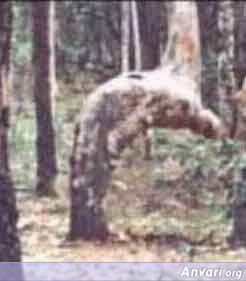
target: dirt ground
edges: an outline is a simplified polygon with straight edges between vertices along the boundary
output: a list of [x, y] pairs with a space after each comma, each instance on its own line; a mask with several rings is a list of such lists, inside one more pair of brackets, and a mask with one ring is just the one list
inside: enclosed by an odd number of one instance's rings
[[228, 246], [202, 244], [198, 245], [190, 245], [176, 238], [164, 237], [156, 239], [153, 237], [145, 237], [125, 239], [120, 239], [117, 241], [109, 241], [105, 243], [80, 241], [74, 242], [73, 243], [66, 241], [66, 234], [68, 233], [69, 221], [69, 202], [66, 196], [60, 196], [57, 198], [36, 198], [34, 194], [29, 195], [18, 199], [18, 206], [20, 213], [19, 227], [22, 245], [23, 255], [23, 261], [47, 261], [65, 262], [112, 261], [175, 261], [246, 261], [246, 249], [241, 249], [233, 250], [227, 247]]

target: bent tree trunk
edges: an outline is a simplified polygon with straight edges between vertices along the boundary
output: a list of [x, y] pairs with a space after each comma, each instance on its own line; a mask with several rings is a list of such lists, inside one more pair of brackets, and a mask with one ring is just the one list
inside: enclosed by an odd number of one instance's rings
[[[18, 215], [16, 207], [16, 202], [13, 184], [12, 183], [9, 167], [8, 148], [9, 107], [7, 98], [9, 74], [9, 66], [11, 43], [11, 29], [12, 19], [11, 2], [0, 2], [0, 32], [1, 36], [0, 43], [0, 262], [19, 262], [21, 259], [21, 254], [20, 243], [17, 230], [17, 225]], [[20, 280], [21, 276], [19, 276]]]
[[111, 179], [111, 175], [115, 161], [119, 158], [122, 151], [142, 132], [152, 127], [189, 128], [195, 132], [211, 137], [219, 137], [222, 131], [222, 125], [215, 115], [211, 112], [202, 108], [197, 95], [190, 86], [191, 81], [175, 76], [164, 70], [157, 70], [152, 72], [132, 73], [122, 75], [104, 84], [89, 96], [85, 109], [75, 129], [73, 150], [71, 160], [70, 188], [71, 194], [71, 210], [69, 239], [81, 238], [88, 239], [105, 239], [108, 233], [102, 205], [104, 196]]

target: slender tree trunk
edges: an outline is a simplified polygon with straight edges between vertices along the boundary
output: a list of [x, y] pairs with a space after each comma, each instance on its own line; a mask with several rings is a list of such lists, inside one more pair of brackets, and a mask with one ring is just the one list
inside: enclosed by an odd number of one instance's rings
[[234, 26], [234, 39], [235, 43], [234, 50], [234, 72], [235, 76], [237, 92], [232, 96], [233, 99], [237, 98], [237, 102], [233, 102], [232, 105], [234, 109], [233, 122], [231, 128], [231, 136], [241, 140], [245, 142], [246, 136], [246, 130], [245, 125], [246, 119], [245, 104], [244, 99], [246, 91], [246, 55], [245, 51], [246, 43], [246, 20], [245, 16], [246, 12], [246, 3], [243, 1], [236, 1], [238, 2], [233, 2], [234, 20], [235, 21]]
[[122, 36], [121, 41], [121, 68], [122, 72], [125, 72], [129, 71], [130, 67], [130, 3], [127, 1], [122, 1], [121, 6], [122, 13], [121, 16], [121, 32]]
[[246, 246], [246, 222], [245, 218], [246, 214], [246, 200], [245, 191], [246, 185], [245, 187], [246, 177], [246, 167], [240, 167], [236, 172], [235, 176], [234, 189], [234, 200], [232, 209], [233, 223], [233, 230], [232, 235], [230, 238], [230, 242], [239, 246]]
[[[142, 70], [150, 70], [155, 68], [160, 65], [160, 48], [161, 32], [163, 33], [163, 37], [167, 35], [167, 22], [164, 22], [161, 26], [161, 20], [165, 21], [166, 15], [161, 18], [162, 9], [164, 9], [166, 3], [146, 1], [137, 2], [139, 14], [139, 24], [141, 37], [142, 57]], [[163, 30], [160, 29], [163, 28]], [[162, 43], [165, 44], [165, 42]]]
[[[219, 40], [218, 61], [219, 83], [220, 96], [222, 99], [228, 95], [235, 93], [235, 89], [236, 83], [234, 73], [234, 52], [235, 54], [234, 47], [235, 47], [234, 40], [234, 17], [232, 3], [231, 1], [223, 1], [218, 3], [218, 19], [219, 37], [216, 39]], [[222, 102], [222, 108], [224, 105], [223, 100]]]
[[[9, 107], [7, 95], [10, 89], [8, 88], [9, 78], [10, 54], [11, 48], [12, 20], [12, 2], [0, 2], [0, 31], [1, 35], [0, 44], [0, 199], [0, 262], [19, 262], [21, 259], [21, 251], [17, 228], [18, 213], [16, 207], [16, 200], [9, 167], [8, 150], [8, 139], [9, 117]], [[22, 280], [21, 275], [19, 280]]]
[[218, 112], [220, 97], [219, 99], [218, 78], [218, 56], [217, 58], [218, 50], [217, 44], [218, 36], [218, 5], [217, 1], [203, 2], [205, 1], [197, 1], [198, 16], [200, 32], [201, 55], [202, 61], [201, 87], [201, 91], [203, 103], [214, 110]]
[[56, 11], [56, 2], [53, 0], [50, 1], [49, 12], [49, 26], [50, 30], [49, 35], [50, 57], [50, 80], [51, 88], [50, 86], [51, 96], [51, 104], [53, 116], [55, 116], [55, 108], [56, 102], [55, 104], [55, 99], [57, 92], [56, 70], [56, 38], [56, 31], [55, 26], [56, 14], [55, 9]]
[[137, 3], [135, 0], [133, 1], [131, 1], [131, 7], [132, 23], [133, 37], [134, 41], [135, 65], [135, 69], [136, 71], [140, 71], [142, 68], [142, 63], [141, 46], [141, 42], [139, 26], [139, 20]]
[[243, 81], [246, 75], [246, 54], [245, 50], [246, 46], [246, 16], [245, 18], [246, 12], [246, 2], [244, 1], [235, 1], [233, 4], [234, 11], [235, 29], [234, 27], [235, 43], [235, 49], [234, 47], [235, 54], [234, 61], [235, 59], [234, 69], [237, 82], [237, 86], [240, 90], [242, 87]]
[[45, 2], [41, 1], [32, 2], [33, 28], [33, 56], [34, 78], [34, 94], [36, 109], [37, 139], [36, 141], [37, 153], [37, 194], [46, 196], [54, 193], [54, 189], [53, 191], [57, 171], [56, 154], [54, 122], [53, 101], [55, 84], [54, 45], [54, 1]]
[[230, 1], [223, 1], [218, 3], [218, 23], [219, 35], [217, 39], [219, 43], [218, 50], [218, 74], [219, 82], [220, 110], [220, 114], [226, 122], [228, 124], [232, 124], [229, 126], [233, 129], [230, 134], [232, 138], [235, 134], [234, 130], [235, 126], [233, 126], [237, 119], [237, 108], [231, 107], [229, 103], [224, 101], [231, 97], [236, 91], [236, 79], [234, 73], [234, 56], [235, 52], [234, 31], [234, 18], [233, 3]]
[[[166, 3], [146, 1], [139, 1], [137, 3], [139, 14], [139, 25], [141, 38], [142, 60], [142, 69], [147, 70], [155, 69], [156, 67], [160, 65], [160, 49], [161, 33], [162, 31], [163, 39], [162, 46], [166, 43], [167, 38], [165, 38], [167, 35], [167, 16], [165, 8], [166, 8]], [[153, 142], [154, 138], [154, 134], [153, 129], [145, 132], [143, 136], [144, 146], [144, 158], [147, 160], [151, 160], [154, 147]], [[161, 24], [161, 20], [163, 20], [163, 24]], [[163, 28], [163, 30], [160, 29]]]
[[[163, 54], [164, 54], [167, 47], [168, 40], [169, 34], [168, 35], [169, 27], [169, 23], [168, 19], [169, 7], [170, 3], [168, 2], [162, 2], [160, 8], [160, 45], [159, 60], [158, 58], [159, 65], [163, 65], [162, 63], [164, 58]], [[156, 10], [158, 7], [157, 5]], [[159, 3], [158, 1], [157, 3]]]
[[[241, 94], [245, 95], [246, 87], [245, 79], [246, 73], [246, 56], [245, 52], [246, 40], [246, 21], [245, 17], [246, 7], [246, 3], [243, 1], [232, 2], [233, 8], [233, 14], [232, 18], [235, 20], [234, 31], [234, 38], [235, 42], [234, 49], [234, 66], [235, 80], [236, 88], [241, 90]], [[232, 210], [233, 220], [233, 225], [232, 242], [239, 246], [246, 246], [246, 198], [245, 194], [246, 186], [246, 169], [245, 165], [241, 165], [236, 172], [235, 176], [234, 189], [234, 202]], [[245, 142], [246, 135], [245, 126], [246, 117], [245, 110], [245, 103], [238, 103], [234, 109], [234, 125], [232, 128], [235, 130], [231, 132], [231, 135], [241, 139]]]

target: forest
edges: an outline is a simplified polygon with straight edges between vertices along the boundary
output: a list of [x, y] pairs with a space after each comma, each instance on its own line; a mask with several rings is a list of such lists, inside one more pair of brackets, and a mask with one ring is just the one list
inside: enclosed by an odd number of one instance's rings
[[246, 76], [246, 1], [135, 1], [0, 1], [0, 210], [0, 262], [89, 262], [93, 261], [104, 262], [176, 262], [245, 261], [246, 257]]

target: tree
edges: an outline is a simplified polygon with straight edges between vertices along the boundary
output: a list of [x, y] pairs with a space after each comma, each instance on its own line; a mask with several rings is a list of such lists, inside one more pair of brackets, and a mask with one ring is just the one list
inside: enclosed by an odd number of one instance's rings
[[218, 82], [218, 60], [217, 56], [218, 52], [217, 42], [218, 38], [218, 3], [215, 1], [206, 2], [202, 1], [197, 1], [198, 17], [200, 33], [201, 57], [202, 62], [201, 85], [201, 89], [202, 99], [205, 105], [211, 108], [216, 111], [218, 111], [220, 99], [219, 95]]
[[[236, 109], [230, 107], [226, 101], [225, 103], [226, 98], [233, 95], [236, 91], [236, 81], [234, 73], [234, 56], [235, 52], [234, 50], [235, 46], [234, 37], [234, 16], [232, 2], [228, 1], [218, 2], [218, 32], [219, 30], [217, 41], [218, 39], [218, 69], [219, 85], [220, 107], [220, 113], [223, 117], [228, 123], [235, 118], [237, 114]], [[234, 135], [234, 132], [231, 132], [231, 135]]]
[[142, 66], [141, 44], [139, 24], [139, 20], [137, 2], [133, 1], [129, 2], [123, 0], [121, 5], [122, 9], [121, 23], [122, 27], [121, 32], [122, 36], [121, 43], [122, 44], [121, 49], [121, 58], [122, 72], [126, 72], [132, 69], [139, 71], [141, 70]]
[[[246, 116], [245, 113], [246, 81], [245, 76], [246, 70], [245, 66], [246, 60], [245, 50], [246, 38], [245, 39], [246, 32], [245, 28], [246, 26], [245, 13], [246, 3], [243, 1], [240, 1], [233, 3], [235, 25], [234, 28], [234, 36], [235, 41], [234, 56], [234, 70], [236, 82], [236, 88], [240, 89], [237, 93], [232, 95], [231, 98], [235, 100], [234, 107], [235, 114], [234, 123], [234, 127], [232, 133], [235, 137], [245, 141], [246, 136], [245, 125]], [[246, 210], [245, 206], [246, 200], [245, 192], [246, 172], [245, 162], [242, 161], [242, 163], [237, 169], [234, 184], [234, 200], [232, 208], [233, 224], [232, 241], [240, 246], [246, 246], [246, 227], [245, 220]], [[242, 154], [242, 158], [245, 156]]]
[[[155, 68], [160, 65], [160, 49], [161, 31], [166, 37], [167, 33], [167, 27], [166, 7], [165, 3], [146, 1], [137, 2], [139, 14], [139, 22], [142, 52], [142, 66], [143, 70], [150, 70]], [[164, 14], [161, 18], [162, 9]], [[166, 42], [163, 42], [165, 46]], [[164, 21], [162, 25], [162, 21]]]
[[[139, 14], [139, 23], [141, 44], [142, 70], [152, 70], [160, 65], [160, 56], [161, 44], [163, 48], [166, 44], [167, 38], [167, 34], [168, 30], [167, 19], [166, 3], [155, 2], [147, 1], [139, 1], [137, 3]], [[144, 143], [144, 157], [147, 161], [152, 159], [154, 134], [153, 130], [148, 130], [145, 135], [142, 136]]]
[[245, 50], [246, 42], [246, 19], [245, 17], [246, 5], [245, 1], [238, 1], [233, 3], [234, 13], [234, 18], [235, 22], [234, 27], [235, 42], [235, 46], [234, 50], [235, 52], [234, 61], [235, 59], [234, 68], [236, 78], [237, 86], [239, 88], [243, 87], [242, 86], [243, 80], [245, 76], [246, 72], [246, 54]]
[[11, 178], [8, 155], [8, 138], [9, 118], [8, 91], [10, 90], [8, 86], [9, 80], [10, 54], [11, 49], [12, 15], [11, 2], [0, 2], [0, 30], [1, 34], [0, 45], [0, 117], [1, 115], [0, 122], [0, 192], [1, 196], [0, 205], [0, 262], [17, 262], [21, 260], [21, 252], [20, 243], [17, 230], [17, 225], [18, 215], [16, 207], [16, 201], [13, 184]]
[[[143, 72], [136, 76], [131, 74], [119, 76], [103, 85], [89, 96], [83, 112], [75, 128], [73, 150], [71, 158], [70, 188], [71, 200], [70, 227], [69, 239], [76, 239], [80, 238], [89, 239], [106, 239], [108, 231], [102, 204], [107, 188], [110, 183], [111, 175], [115, 165], [115, 161], [119, 158], [122, 151], [140, 134], [144, 131], [154, 127], [169, 128], [189, 128], [195, 132], [210, 137], [220, 137], [223, 133], [223, 126], [217, 117], [210, 111], [203, 108], [196, 93], [192, 87], [192, 80], [172, 74], [167, 70], [162, 69], [151, 72]], [[177, 86], [170, 91], [172, 84]]]
[[130, 54], [129, 47], [130, 49], [130, 5], [128, 1], [122, 1], [121, 6], [122, 15], [121, 16], [121, 32], [122, 36], [121, 41], [121, 70], [122, 72], [126, 72], [129, 71], [130, 67], [130, 62], [129, 58]]
[[229, 239], [230, 242], [239, 246], [246, 246], [246, 235], [245, 237], [246, 229], [245, 217], [246, 213], [246, 204], [245, 206], [246, 200], [245, 191], [246, 185], [245, 187], [246, 175], [246, 169], [245, 164], [244, 164], [237, 168], [237, 169], [233, 187], [234, 191], [234, 199], [232, 209], [233, 225], [233, 229], [231, 237]]
[[197, 17], [197, 11], [195, 3], [192, 1], [177, 1], [170, 3], [173, 12], [169, 16], [169, 33], [168, 31], [169, 36], [167, 45], [167, 49], [163, 56], [162, 61], [162, 65], [170, 64], [173, 65], [180, 74], [181, 75], [187, 75], [194, 80], [197, 85], [197, 89], [200, 89], [201, 66], [200, 63], [200, 48], [199, 33]]
[[41, 1], [32, 2], [33, 32], [33, 57], [34, 79], [34, 97], [36, 109], [36, 114], [37, 136], [36, 142], [37, 154], [37, 194], [47, 196], [53, 192], [54, 184], [57, 171], [56, 154], [54, 122], [54, 110], [53, 106], [54, 102], [55, 78], [55, 65], [54, 42], [54, 1], [49, 1], [45, 2]]
[[141, 42], [139, 26], [139, 20], [137, 3], [135, 0], [133, 1], [131, 1], [131, 6], [132, 24], [133, 36], [134, 41], [135, 65], [135, 69], [136, 71], [140, 71], [142, 68], [142, 63], [141, 46]]
[[119, 1], [64, 1], [57, 4], [57, 27], [59, 31], [57, 34], [57, 59], [60, 61], [58, 70], [60, 74], [66, 74], [66, 79], [69, 74], [77, 71], [92, 70], [103, 76], [103, 79], [111, 77], [121, 70], [121, 23], [122, 3]]
[[201, 1], [197, 1], [200, 27], [200, 37], [202, 53], [203, 70], [202, 73], [202, 96], [205, 103], [219, 113], [231, 128], [230, 136], [233, 137], [235, 135], [238, 112], [236, 107], [232, 107], [227, 101], [237, 90], [236, 80], [234, 72], [235, 42], [234, 30], [235, 30], [233, 5], [231, 1], [226, 1], [218, 2], [213, 1], [206, 5]]

